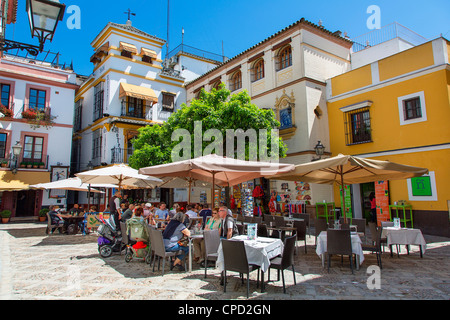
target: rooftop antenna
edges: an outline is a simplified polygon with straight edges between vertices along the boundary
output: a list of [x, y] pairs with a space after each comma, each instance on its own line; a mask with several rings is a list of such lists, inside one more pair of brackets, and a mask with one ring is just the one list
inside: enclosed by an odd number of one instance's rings
[[167, 59], [169, 51], [169, 23], [170, 7], [170, 0], [168, 0], [167, 5], [167, 34], [166, 51], [166, 59]]
[[131, 10], [129, 9], [125, 12], [123, 13], [128, 15], [127, 25], [130, 25], [131, 27], [131, 16], [136, 16], [136, 14], [131, 12]]

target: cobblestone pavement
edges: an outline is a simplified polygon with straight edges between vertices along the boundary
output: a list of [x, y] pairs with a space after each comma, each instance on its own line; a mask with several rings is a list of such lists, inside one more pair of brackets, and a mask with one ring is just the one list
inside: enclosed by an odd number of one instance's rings
[[[101, 258], [97, 249], [97, 237], [93, 235], [45, 235], [45, 225], [41, 223], [10, 223], [0, 225], [0, 300], [25, 300], [71, 299], [92, 300], [115, 299], [164, 299], [194, 300], [211, 299], [246, 299], [246, 283], [242, 284], [238, 277], [229, 277], [227, 292], [223, 294], [223, 288], [219, 283], [219, 271], [208, 268], [208, 277], [204, 280], [204, 269], [194, 263], [193, 273], [170, 271], [166, 264], [166, 274], [161, 277], [161, 272], [152, 272], [151, 267], [142, 261], [136, 260], [126, 263], [123, 256], [117, 254], [105, 259]], [[377, 263], [375, 255], [367, 252], [361, 268], [352, 275], [347, 258], [342, 266], [339, 258], [333, 259], [330, 272], [322, 268], [321, 260], [315, 252], [314, 237], [307, 237], [307, 253], [304, 252], [303, 242], [299, 242], [298, 253], [295, 257], [295, 268], [297, 284], [293, 284], [293, 275], [290, 269], [285, 271], [287, 294], [283, 294], [281, 280], [276, 282], [276, 272], [272, 271], [271, 282], [266, 283], [266, 292], [262, 293], [256, 287], [256, 272], [251, 274], [250, 291], [250, 299], [260, 300], [269, 299], [347, 299], [407, 299], [417, 299], [448, 300], [450, 296], [450, 239], [426, 236], [427, 250], [421, 260], [417, 247], [412, 246], [408, 256], [404, 246], [398, 258], [396, 254], [391, 257], [388, 251], [382, 255], [382, 264], [380, 289], [368, 289], [368, 280], [372, 273], [368, 273], [368, 267]]]

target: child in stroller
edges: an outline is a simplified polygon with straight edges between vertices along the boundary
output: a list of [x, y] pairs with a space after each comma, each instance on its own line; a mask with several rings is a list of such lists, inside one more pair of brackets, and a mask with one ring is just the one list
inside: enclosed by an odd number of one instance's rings
[[149, 233], [148, 226], [143, 215], [143, 207], [137, 207], [135, 211], [135, 216], [127, 220], [126, 225], [126, 234], [122, 235], [125, 237], [128, 237], [129, 242], [125, 240], [125, 243], [128, 243], [126, 247], [125, 261], [130, 262], [133, 258], [142, 259], [150, 265], [151, 260], [151, 256], [150, 239]]
[[103, 219], [103, 217], [95, 217], [100, 223], [99, 228], [98, 226], [97, 233], [99, 234], [98, 243], [98, 250], [100, 254], [104, 259], [111, 256], [113, 252], [121, 252], [125, 247], [122, 242], [122, 237], [121, 233], [116, 231], [116, 228], [113, 215], [107, 220]]

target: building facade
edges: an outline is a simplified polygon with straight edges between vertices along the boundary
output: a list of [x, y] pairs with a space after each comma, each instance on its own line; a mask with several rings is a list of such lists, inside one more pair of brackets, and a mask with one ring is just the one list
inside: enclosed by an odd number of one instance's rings
[[[287, 157], [279, 161], [297, 164], [308, 162], [316, 157], [314, 148], [319, 141], [330, 151], [328, 124], [328, 117], [326, 105], [326, 80], [332, 77], [350, 70], [350, 49], [353, 44], [338, 31], [333, 33], [323, 27], [302, 19], [289, 26], [225, 62], [186, 85], [188, 102], [197, 97], [203, 87], [207, 92], [223, 83], [234, 94], [246, 89], [254, 103], [261, 108], [271, 108], [281, 124], [279, 133], [288, 147]], [[313, 202], [332, 201], [333, 195], [331, 186], [315, 185], [271, 180], [270, 190], [275, 190], [282, 195], [289, 195], [289, 199]]]
[[[361, 63], [350, 71], [332, 78], [327, 83], [328, 118], [331, 150], [333, 155], [341, 153], [382, 160], [387, 160], [403, 164], [428, 168], [430, 173], [425, 177], [387, 182], [384, 206], [377, 206], [378, 214], [387, 214], [388, 207], [403, 200], [412, 205], [414, 227], [422, 229], [426, 234], [450, 236], [449, 213], [450, 193], [449, 189], [450, 171], [448, 159], [450, 155], [450, 104], [449, 97], [450, 69], [449, 60], [450, 42], [442, 37], [419, 45], [401, 49], [379, 59], [373, 59], [367, 64]], [[368, 205], [368, 195], [378, 188], [379, 183], [351, 185], [353, 216], [360, 217], [367, 217]], [[336, 202], [340, 204], [338, 188], [334, 191]], [[374, 46], [368, 56], [378, 49]], [[384, 48], [389, 44], [383, 43]]]
[[[192, 56], [186, 60], [187, 55], [175, 51], [170, 59], [163, 59], [161, 52], [166, 40], [151, 35], [132, 26], [131, 20], [124, 24], [109, 23], [95, 38], [91, 43], [95, 53], [90, 57], [94, 67], [91, 75], [84, 79], [75, 97], [74, 127], [72, 154], [72, 174], [92, 168], [97, 168], [117, 163], [128, 163], [129, 156], [133, 153], [133, 140], [138, 134], [138, 129], [144, 126], [162, 123], [186, 101], [186, 92], [184, 88], [186, 76], [190, 79], [209, 66], [216, 66], [218, 62], [202, 60], [203, 68], [198, 68], [198, 59]], [[167, 189], [162, 196], [161, 190], [142, 190], [138, 197], [144, 201], [159, 202], [163, 197], [167, 202]], [[72, 201], [83, 204], [87, 204], [87, 198], [80, 193], [78, 198]], [[104, 208], [105, 198], [90, 201]]]
[[[0, 188], [1, 210], [12, 210], [12, 220], [22, 218], [37, 217], [41, 206], [57, 205], [66, 206], [66, 192], [31, 190], [29, 185], [67, 178], [69, 173], [71, 147], [73, 103], [77, 87], [75, 74], [70, 68], [66, 69], [54, 62], [49, 62], [6, 54], [0, 58], [1, 113], [0, 124], [0, 156], [2, 163], [0, 170]], [[14, 157], [13, 150], [14, 146], [20, 146], [18, 155]]]

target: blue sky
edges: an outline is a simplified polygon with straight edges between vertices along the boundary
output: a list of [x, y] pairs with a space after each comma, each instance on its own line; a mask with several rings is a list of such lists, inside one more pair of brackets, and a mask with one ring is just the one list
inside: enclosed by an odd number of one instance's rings
[[[170, 0], [170, 21], [169, 48], [172, 49], [181, 43], [181, 29], [185, 30], [184, 43], [207, 51], [221, 54], [223, 42], [225, 56], [232, 57], [302, 18], [317, 24], [321, 20], [325, 28], [333, 32], [337, 30], [347, 33], [350, 38], [369, 32], [366, 23], [371, 14], [366, 12], [369, 5], [377, 5], [380, 9], [381, 27], [396, 21], [430, 40], [442, 35], [450, 40], [450, 0], [430, 0], [426, 1], [410, 0], [355, 0], [335, 1], [327, 0], [315, 1], [293, 0], [220, 0], [212, 1], [190, 0]], [[73, 63], [76, 72], [85, 75], [91, 74], [93, 65], [88, 61], [93, 52], [90, 43], [108, 22], [126, 23], [127, 15], [123, 13], [129, 8], [137, 15], [132, 18], [133, 26], [158, 37], [167, 39], [167, 0], [159, 0], [147, 1], [141, 0], [117, 1], [59, 0], [67, 6], [76, 5], [81, 9], [81, 29], [71, 29], [67, 28], [67, 21], [71, 14], [66, 13], [64, 19], [58, 26], [53, 42], [45, 43], [45, 49], [61, 53], [61, 62]], [[19, 5], [16, 24], [7, 26], [5, 38], [27, 43], [37, 44], [37, 38], [31, 38], [27, 16], [25, 10], [25, 0], [19, 0]]]

